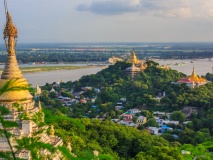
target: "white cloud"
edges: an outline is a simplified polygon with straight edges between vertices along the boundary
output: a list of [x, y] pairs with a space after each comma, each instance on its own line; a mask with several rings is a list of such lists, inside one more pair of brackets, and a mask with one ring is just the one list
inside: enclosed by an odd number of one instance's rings
[[128, 12], [134, 12], [139, 10], [140, 0], [106, 0], [102, 1], [98, 0], [100, 1], [93, 1], [92, 3], [88, 4], [81, 4], [77, 6], [77, 10], [80, 11], [89, 11], [97, 14], [106, 15], [119, 15]]
[[204, 0], [204, 6], [203, 7], [205, 11], [207, 16], [209, 17], [213, 17], [213, 1], [211, 0]]
[[176, 18], [177, 17], [181, 18], [206, 17], [213, 17], [213, 1], [211, 0], [201, 0], [203, 1], [197, 0], [95, 0], [88, 4], [81, 4], [77, 6], [77, 10], [80, 11], [88, 11], [96, 14], [107, 15], [119, 15], [127, 13], [137, 12], [143, 14], [143, 15], [147, 15]]

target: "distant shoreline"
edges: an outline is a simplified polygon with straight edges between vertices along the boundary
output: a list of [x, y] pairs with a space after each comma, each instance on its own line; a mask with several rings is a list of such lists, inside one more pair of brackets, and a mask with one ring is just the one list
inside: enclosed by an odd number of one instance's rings
[[[22, 73], [26, 74], [24, 73], [29, 73], [44, 72], [56, 71], [61, 70], [73, 70], [87, 68], [94, 68], [98, 66], [36, 66], [34, 67], [20, 67], [20, 68], [22, 72]], [[0, 75], [3, 71], [3, 68], [0, 69]]]

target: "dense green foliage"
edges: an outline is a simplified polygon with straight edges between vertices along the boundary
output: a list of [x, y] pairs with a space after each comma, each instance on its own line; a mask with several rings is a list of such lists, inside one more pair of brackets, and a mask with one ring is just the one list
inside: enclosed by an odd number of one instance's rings
[[[133, 160], [158, 160], [187, 159], [191, 160], [195, 157], [198, 159], [211, 159], [212, 155], [208, 153], [213, 149], [212, 145], [213, 129], [213, 84], [212, 82], [198, 88], [192, 89], [184, 85], [179, 85], [171, 84], [186, 75], [173, 70], [165, 70], [157, 67], [157, 64], [151, 61], [147, 61], [148, 68], [143, 72], [139, 73], [132, 81], [124, 70], [132, 64], [123, 62], [119, 62], [100, 72], [95, 75], [85, 76], [78, 81], [74, 82], [61, 83], [60, 87], [54, 87], [54, 89], [63, 95], [71, 98], [75, 97], [69, 91], [73, 88], [77, 93], [83, 87], [89, 86], [100, 89], [100, 94], [92, 90], [87, 90], [80, 96], [79, 100], [85, 97], [96, 98], [95, 103], [89, 102], [85, 104], [78, 103], [74, 104], [70, 107], [64, 106], [61, 101], [57, 99], [57, 94], [54, 92], [48, 92], [53, 86], [47, 83], [43, 88], [42, 95], [39, 97], [44, 108], [46, 124], [55, 126], [55, 134], [61, 137], [65, 143], [63, 147], [57, 147], [67, 158], [71, 156], [69, 152], [65, 147], [67, 142], [72, 141], [72, 152], [78, 156], [71, 159], [109, 159], [122, 160], [126, 159]], [[164, 111], [174, 111], [171, 115], [171, 120], [178, 120], [182, 122], [187, 118], [180, 110], [187, 106], [196, 107], [197, 112], [192, 112], [187, 117], [192, 121], [186, 124], [174, 125], [168, 125], [174, 129], [166, 132], [160, 136], [156, 136], [152, 135], [145, 130], [145, 126], [158, 126], [153, 116], [153, 111], [159, 110]], [[116, 124], [110, 121], [111, 118], [118, 118], [123, 112], [135, 107], [143, 110], [139, 115], [143, 115], [147, 117], [148, 121], [145, 125], [139, 127], [140, 130]], [[47, 149], [55, 154], [55, 149], [50, 145], [43, 144], [35, 139], [27, 138], [22, 140], [18, 141], [17, 149], [25, 148], [32, 151], [33, 158], [38, 160], [37, 150], [42, 149]], [[123, 103], [124, 109], [116, 111], [114, 107], [123, 97], [128, 99]], [[81, 118], [84, 116], [91, 118], [106, 116], [106, 121], [94, 119]], [[190, 151], [192, 154], [184, 156], [181, 154], [181, 150]], [[95, 150], [99, 151], [100, 155], [94, 158], [93, 151]], [[38, 121], [40, 114], [33, 116], [33, 121]], [[7, 113], [9, 112], [0, 106], [1, 113]], [[157, 96], [162, 98], [159, 102], [156, 98]], [[8, 124], [9, 127], [14, 124]], [[172, 135], [176, 134], [177, 138]], [[96, 107], [92, 108], [93, 104]], [[77, 117], [77, 119], [72, 118]]]
[[93, 119], [95, 120], [85, 119], [75, 119], [85, 126], [85, 130], [79, 129], [75, 123], [70, 123], [70, 119], [61, 117], [61, 121], [58, 116], [55, 121], [53, 121], [54, 117], [50, 117], [47, 114], [45, 120], [49, 122], [49, 117], [54, 123], [56, 130], [56, 134], [63, 138], [65, 142], [69, 139], [71, 139], [73, 150], [75, 154], [81, 151], [88, 150], [98, 150], [102, 154], [108, 154], [114, 159], [137, 159], [141, 156], [143, 156], [145, 160], [149, 157], [157, 159], [175, 159], [173, 158], [183, 159], [183, 157], [180, 153], [180, 151], [177, 146], [173, 147], [167, 141], [160, 137], [151, 135], [146, 131], [140, 131], [136, 129], [128, 127], [125, 127], [121, 125], [116, 125], [115, 123], [108, 121], [103, 122], [99, 120]]
[[[89, 102], [85, 104], [72, 104], [71, 111], [66, 107], [62, 107], [61, 102], [55, 99], [56, 95], [52, 93], [43, 92], [43, 94], [40, 98], [46, 106], [52, 113], [46, 114], [46, 119], [47, 123], [54, 121], [56, 128], [56, 134], [60, 135], [64, 140], [71, 139], [74, 153], [82, 153], [86, 150], [97, 150], [103, 154], [109, 154], [115, 159], [134, 159], [138, 160], [147, 159], [175, 159], [171, 155], [175, 156], [176, 159], [186, 159], [180, 153], [180, 146], [185, 143], [192, 144], [190, 151], [197, 145], [207, 141], [212, 141], [212, 103], [211, 99], [212, 95], [212, 83], [193, 89], [188, 88], [186, 85], [179, 85], [171, 84], [185, 75], [174, 70], [166, 70], [158, 68], [156, 63], [147, 60], [148, 67], [145, 71], [138, 74], [133, 80], [125, 73], [125, 69], [131, 65], [124, 62], [119, 62], [100, 72], [95, 75], [85, 76], [78, 81], [74, 82], [62, 83], [60, 85], [69, 90], [81, 91], [82, 87], [88, 86], [96, 88], [101, 88], [101, 92], [97, 94], [94, 90], [88, 90], [81, 95], [83, 97], [96, 98], [95, 104]], [[153, 110], [172, 111], [176, 111], [171, 115], [171, 119], [183, 122], [186, 117], [182, 112], [177, 111], [188, 105], [200, 108], [200, 112], [197, 114], [192, 113], [191, 117], [192, 121], [186, 125], [176, 126], [169, 126], [175, 129], [164, 133], [161, 137], [153, 136], [143, 130], [146, 126], [158, 126], [153, 116]], [[92, 118], [98, 115], [101, 117], [106, 114], [106, 119], [119, 118], [120, 114], [129, 109], [135, 107], [148, 110], [144, 110], [139, 114], [145, 116], [149, 119], [144, 126], [138, 127], [143, 131], [115, 124], [109, 121], [102, 122], [98, 120], [78, 119], [84, 126], [85, 130], [80, 129], [76, 123], [71, 123], [67, 118], [63, 118], [62, 113], [72, 117], [81, 117], [85, 115]], [[122, 104], [126, 107], [121, 110], [115, 110], [114, 107], [119, 100], [124, 96], [128, 100]], [[162, 97], [164, 91], [166, 93], [160, 102], [155, 99], [156, 95]], [[61, 92], [63, 96], [74, 97], [68, 92], [67, 94], [64, 90]], [[50, 90], [52, 85], [46, 84], [42, 89]], [[56, 91], [60, 92], [60, 88], [54, 87]], [[173, 134], [178, 135], [177, 139], [173, 138]], [[90, 108], [93, 104], [97, 108]], [[56, 119], [50, 116], [48, 116], [54, 114]], [[199, 153], [208, 153], [208, 151], [203, 151]], [[170, 142], [164, 141], [162, 137]]]
[[207, 73], [206, 76], [205, 76], [208, 81], [213, 81], [213, 73]]
[[[141, 109], [145, 107], [151, 108], [158, 106], [158, 109], [161, 109], [163, 107], [169, 110], [173, 110], [178, 109], [179, 106], [174, 106], [174, 108], [170, 108], [171, 106], [169, 102], [167, 104], [163, 100], [159, 107], [158, 101], [154, 98], [157, 96], [162, 95], [165, 90], [167, 94], [168, 87], [171, 86], [171, 82], [175, 82], [185, 75], [174, 70], [166, 70], [156, 67], [157, 64], [151, 61], [147, 61], [149, 67], [144, 72], [140, 72], [135, 78], [133, 82], [128, 75], [125, 73], [125, 69], [131, 65], [127, 63], [123, 62], [118, 62], [113, 66], [109, 66], [109, 68], [103, 70], [95, 75], [86, 76], [82, 77], [79, 81], [73, 83], [76, 91], [80, 91], [81, 87], [89, 86], [99, 88], [103, 88], [101, 93], [97, 97], [95, 104], [101, 107], [101, 103], [102, 104], [107, 102], [108, 107], [104, 107], [110, 109], [107, 111], [114, 110], [109, 107], [118, 102], [120, 98], [125, 97], [128, 99], [128, 103], [126, 105], [126, 109], [135, 107]], [[84, 94], [90, 97], [90, 98], [97, 94], [93, 93], [95, 92], [89, 91]], [[83, 107], [78, 106], [78, 107], [73, 106], [75, 110], [83, 109]], [[84, 107], [84, 109], [88, 110], [90, 108]]]

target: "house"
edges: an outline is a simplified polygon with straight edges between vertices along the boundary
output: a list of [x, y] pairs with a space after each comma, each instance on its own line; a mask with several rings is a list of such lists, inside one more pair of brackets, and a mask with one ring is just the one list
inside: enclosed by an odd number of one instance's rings
[[96, 93], [100, 93], [102, 91], [100, 89], [96, 88], [94, 88], [94, 90]]
[[147, 130], [152, 134], [156, 134], [154, 135], [159, 134], [159, 131], [160, 129], [156, 127], [147, 127], [146, 130]]
[[162, 125], [161, 129], [161, 133], [163, 133], [169, 130], [173, 130], [173, 129], [165, 125]]
[[96, 108], [95, 104], [94, 106], [93, 104], [92, 108]]
[[147, 118], [143, 116], [139, 116], [136, 122], [137, 125], [139, 126], [145, 124], [147, 120]]
[[125, 125], [126, 126], [135, 127], [135, 123], [134, 123], [131, 121], [120, 120], [122, 121], [118, 122], [118, 124]]
[[137, 113], [138, 113], [142, 112], [138, 109], [131, 109], [129, 110], [130, 114], [134, 114], [133, 115]]
[[81, 102], [80, 103], [84, 104], [88, 102], [84, 99], [83, 99], [79, 101]]
[[163, 116], [167, 114], [165, 112], [161, 112], [158, 111], [154, 112], [154, 115]]
[[122, 115], [123, 119], [123, 120], [128, 121], [132, 121], [133, 116], [130, 114], [124, 114]]
[[182, 150], [181, 153], [183, 154], [187, 154], [188, 155], [192, 153], [189, 151]]
[[126, 100], [126, 98], [125, 99], [124, 97], [119, 99], [123, 102], [127, 101]]
[[154, 117], [159, 126], [162, 126], [168, 124], [172, 124], [179, 125], [179, 121], [171, 121], [167, 119], [167, 120], [162, 119], [158, 117]]
[[73, 103], [73, 101], [68, 101], [64, 104], [66, 104], [66, 106], [71, 106]]
[[95, 98], [91, 98], [91, 102], [94, 103], [96, 99]]
[[90, 90], [92, 90], [92, 87], [87, 86], [85, 87], [81, 87], [81, 90], [85, 91]]
[[72, 99], [68, 97], [59, 96], [58, 99], [62, 101], [70, 101]]
[[115, 110], [120, 110], [124, 108], [123, 106], [115, 106]]
[[117, 105], [122, 105], [124, 103], [120, 102], [117, 102]]

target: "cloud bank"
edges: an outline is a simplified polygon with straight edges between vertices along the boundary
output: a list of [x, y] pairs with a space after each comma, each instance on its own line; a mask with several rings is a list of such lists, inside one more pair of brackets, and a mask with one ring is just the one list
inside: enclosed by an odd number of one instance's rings
[[135, 13], [133, 12], [140, 13], [147, 15], [165, 17], [169, 17], [173, 18], [178, 17], [182, 18], [199, 17], [197, 18], [204, 17], [213, 17], [213, 4], [212, 0], [201, 0], [203, 1], [197, 0], [93, 0], [91, 3], [87, 4], [80, 4], [75, 8], [79, 11], [86, 11], [102, 15], [119, 15], [127, 13]]
[[134, 12], [139, 10], [140, 8], [139, 6], [140, 0], [108, 0], [104, 1], [95, 1], [90, 4], [81, 4], [77, 6], [77, 10], [80, 11], [89, 11], [97, 14], [106, 15], [115, 15], [122, 14], [128, 12]]

